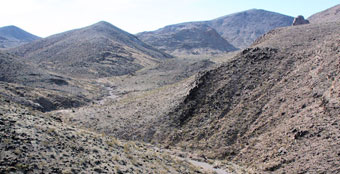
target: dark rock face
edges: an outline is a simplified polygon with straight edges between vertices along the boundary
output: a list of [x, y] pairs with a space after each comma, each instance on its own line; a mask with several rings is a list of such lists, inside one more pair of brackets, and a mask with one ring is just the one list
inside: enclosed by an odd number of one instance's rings
[[293, 26], [300, 25], [309, 24], [309, 21], [305, 19], [302, 15], [297, 16], [299, 17], [294, 18], [294, 20], [292, 24]]

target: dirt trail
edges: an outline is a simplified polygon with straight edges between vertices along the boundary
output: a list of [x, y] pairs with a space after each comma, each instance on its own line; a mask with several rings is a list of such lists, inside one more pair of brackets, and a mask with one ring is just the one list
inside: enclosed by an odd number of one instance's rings
[[204, 162], [202, 162], [194, 160], [187, 158], [180, 158], [187, 161], [196, 166], [201, 168], [206, 171], [213, 172], [219, 174], [231, 174], [222, 169], [216, 168], [214, 168], [214, 166], [208, 163]]
[[98, 104], [103, 105], [109, 100], [113, 100], [117, 98], [119, 96], [113, 91], [115, 90], [111, 87], [105, 87], [105, 88], [109, 93], [110, 94], [97, 102]]
[[157, 147], [152, 146], [150, 147], [157, 150], [155, 151], [159, 151], [163, 152], [164, 151], [170, 154], [171, 156], [180, 160], [189, 162], [193, 165], [197, 167], [202, 169], [207, 172], [219, 174], [231, 174], [231, 173], [219, 168], [214, 167], [214, 165], [206, 162], [203, 162], [203, 158], [202, 160], [196, 160], [188, 156], [193, 156], [197, 157], [196, 155], [185, 152], [180, 151], [176, 149], [164, 149]]

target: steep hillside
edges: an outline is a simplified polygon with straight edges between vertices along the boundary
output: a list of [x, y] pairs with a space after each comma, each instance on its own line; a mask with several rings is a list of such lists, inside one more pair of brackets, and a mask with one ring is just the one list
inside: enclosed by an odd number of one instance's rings
[[[231, 51], [235, 50], [234, 47], [239, 48], [245, 48], [249, 46], [260, 36], [271, 30], [279, 27], [290, 26], [293, 21], [293, 17], [288, 16], [263, 10], [253, 9], [224, 16], [210, 21], [194, 22], [172, 25], [166, 27], [155, 31], [136, 34], [140, 39], [147, 43], [163, 50], [171, 51], [175, 48], [179, 48], [189, 46], [183, 50], [190, 48], [192, 50], [201, 48], [219, 51]], [[223, 41], [211, 28], [215, 29], [227, 42]], [[206, 25], [212, 27], [207, 29]], [[201, 41], [201, 44], [196, 43]], [[197, 26], [201, 26], [198, 29]]]
[[204, 172], [189, 163], [185, 161], [177, 159], [166, 152], [161, 152], [151, 146], [142, 143], [134, 142], [122, 142], [112, 137], [107, 136], [103, 134], [98, 134], [85, 130], [75, 128], [64, 123], [57, 117], [51, 117], [38, 112], [34, 112], [5, 100], [0, 95], [0, 155], [0, 173], [115, 173], [119, 174], [124, 173], [187, 173], [202, 173]]
[[308, 20], [312, 23], [327, 22], [331, 22], [340, 21], [340, 4], [325, 10], [321, 12], [315, 14], [309, 17]]
[[171, 25], [152, 32], [143, 32], [136, 35], [143, 41], [159, 49], [167, 52], [171, 54], [179, 55], [184, 54], [195, 54], [193, 55], [202, 54], [211, 54], [225, 52], [235, 51], [237, 49], [229, 43], [218, 34], [216, 30], [204, 24], [192, 23], [185, 23], [183, 24]]
[[23, 46], [10, 50], [10, 52], [24, 58], [29, 62], [32, 62], [45, 69], [73, 76], [90, 78], [88, 77], [102, 77], [129, 74], [134, 72], [148, 65], [153, 64], [164, 58], [170, 58], [171, 56], [155, 49], [137, 39], [137, 37], [125, 32], [106, 22], [100, 22], [88, 27], [82, 28], [51, 36]]
[[339, 58], [340, 36], [340, 23], [326, 23], [295, 26], [274, 30], [257, 40], [252, 47], [243, 51], [232, 61], [216, 69], [204, 73], [196, 81], [196, 85], [176, 108], [165, 117], [160, 117], [150, 124], [149, 132], [142, 137], [151, 137], [149, 141], [167, 144], [171, 146], [178, 146], [200, 152], [206, 156], [232, 160], [241, 165], [245, 165], [256, 170], [260, 173], [340, 173], [340, 145], [338, 141], [340, 134], [340, 84], [340, 62]]
[[9, 48], [14, 47], [28, 43], [33, 41], [39, 39], [39, 37], [31, 34], [15, 26], [6, 26], [4, 27], [0, 27], [0, 48]]
[[288, 16], [273, 12], [257, 9], [249, 10], [225, 16], [205, 22], [210, 26], [216, 30], [222, 37], [228, 41], [233, 45], [238, 48], [245, 48], [251, 45], [257, 38], [271, 30], [277, 28], [291, 25], [293, 21], [293, 17]]

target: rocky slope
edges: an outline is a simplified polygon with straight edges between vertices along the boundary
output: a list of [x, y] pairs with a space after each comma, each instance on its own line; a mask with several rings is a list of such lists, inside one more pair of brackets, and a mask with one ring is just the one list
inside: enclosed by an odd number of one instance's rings
[[339, 49], [340, 45], [340, 23], [326, 23], [324, 24], [313, 24], [290, 27], [273, 30], [256, 41], [252, 47], [243, 51], [232, 61], [216, 69], [203, 73], [182, 103], [165, 117], [158, 117], [158, 121], [145, 125], [151, 125], [148, 133], [143, 137], [150, 137], [149, 141], [182, 147], [188, 150], [200, 151], [205, 155], [212, 158], [228, 159], [256, 170], [260, 173], [339, 173], [340, 157], [340, 146], [338, 142], [340, 135], [339, 117], [340, 113], [340, 89], [339, 85], [340, 73]]
[[4, 99], [0, 95], [0, 142], [0, 173], [118, 173], [188, 173], [202, 173], [204, 172], [189, 163], [185, 161], [177, 159], [166, 152], [162, 152], [142, 143], [134, 142], [122, 142], [112, 137], [107, 136], [103, 134], [98, 134], [85, 130], [75, 128], [64, 123], [59, 118], [36, 112], [29, 110]]
[[0, 27], [0, 49], [3, 48], [10, 48], [25, 44], [33, 41], [39, 39], [39, 37], [31, 34], [15, 26], [6, 26], [4, 27]]
[[169, 58], [172, 56], [159, 51], [152, 47], [142, 42], [134, 36], [106, 22], [100, 22], [84, 28], [74, 30], [51, 36], [23, 46], [10, 50], [11, 53], [24, 58], [24, 60], [37, 64], [42, 68], [76, 77], [83, 77], [87, 78], [96, 77], [102, 77], [129, 74], [134, 72], [148, 65], [157, 63], [160, 59]]
[[[47, 71], [39, 68], [31, 64], [23, 62], [20, 58], [7, 53], [0, 52], [0, 94], [7, 99], [33, 108], [42, 111], [48, 111], [65, 108], [78, 107], [87, 104], [90, 100], [95, 98], [95, 96], [99, 97], [99, 90], [101, 89], [98, 85], [84, 81], [79, 80]], [[97, 88], [98, 90], [93, 90]]]
[[321, 12], [315, 14], [309, 17], [308, 20], [313, 23], [326, 22], [331, 22], [340, 21], [340, 4], [325, 10]]
[[[171, 51], [175, 48], [186, 45], [181, 45], [183, 42], [187, 45], [192, 45], [201, 48], [220, 50], [221, 47], [228, 48], [226, 51], [232, 51], [233, 49], [230, 44], [237, 48], [245, 48], [249, 46], [260, 36], [271, 30], [279, 27], [290, 26], [293, 21], [293, 17], [288, 16], [276, 13], [263, 10], [253, 9], [224, 16], [210, 21], [192, 22], [168, 26], [164, 28], [154, 31], [136, 34], [140, 39], [149, 44], [155, 46], [164, 50]], [[220, 40], [218, 36], [209, 29], [211, 32], [204, 32], [208, 29], [200, 29], [199, 36], [192, 34], [197, 32], [197, 29], [191, 32], [182, 29], [189, 29], [193, 26], [205, 26], [207, 25], [216, 30], [228, 43], [220, 41], [214, 41], [215, 39]], [[186, 31], [191, 35], [190, 39], [182, 36], [179, 40], [177, 35], [184, 35], [180, 33]], [[198, 45], [194, 43], [203, 39], [204, 42]]]
[[136, 35], [143, 41], [159, 49], [175, 55], [190, 54], [198, 55], [199, 54], [217, 54], [217, 53], [234, 51], [237, 49], [229, 43], [218, 34], [216, 30], [204, 24], [192, 23], [183, 23], [185, 24], [170, 25], [152, 32], [143, 32]]

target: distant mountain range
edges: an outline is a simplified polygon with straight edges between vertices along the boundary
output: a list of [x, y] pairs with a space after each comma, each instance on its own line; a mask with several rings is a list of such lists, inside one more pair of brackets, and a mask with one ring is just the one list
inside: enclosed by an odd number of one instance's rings
[[10, 48], [25, 44], [31, 42], [40, 38], [41, 37], [36, 36], [25, 31], [15, 26], [6, 26], [0, 28], [0, 48]]
[[[224, 51], [226, 52], [235, 50], [235, 47], [241, 49], [251, 45], [258, 37], [273, 29], [280, 27], [289, 26], [293, 23], [293, 17], [288, 16], [273, 12], [263, 10], [253, 9], [224, 16], [210, 21], [194, 22], [183, 23], [181, 24], [170, 25], [155, 31], [138, 33], [137, 36], [143, 41], [155, 47], [171, 53], [176, 52], [192, 52], [195, 48], [203, 50], [210, 50], [207, 52], [219, 52]], [[218, 32], [220, 36], [216, 36]]]
[[141, 41], [135, 36], [128, 33], [106, 22], [100, 22], [93, 25], [83, 28], [69, 31], [51, 36], [10, 50], [10, 52], [29, 61], [39, 65], [40, 67], [57, 72], [79, 77], [100, 77], [122, 75], [132, 73], [148, 65], [153, 64], [161, 59], [170, 58], [173, 56], [162, 52], [148, 45]]
[[313, 23], [327, 22], [331, 22], [340, 21], [340, 5], [337, 5], [333, 7], [320, 12], [313, 15], [308, 18], [309, 21]]

